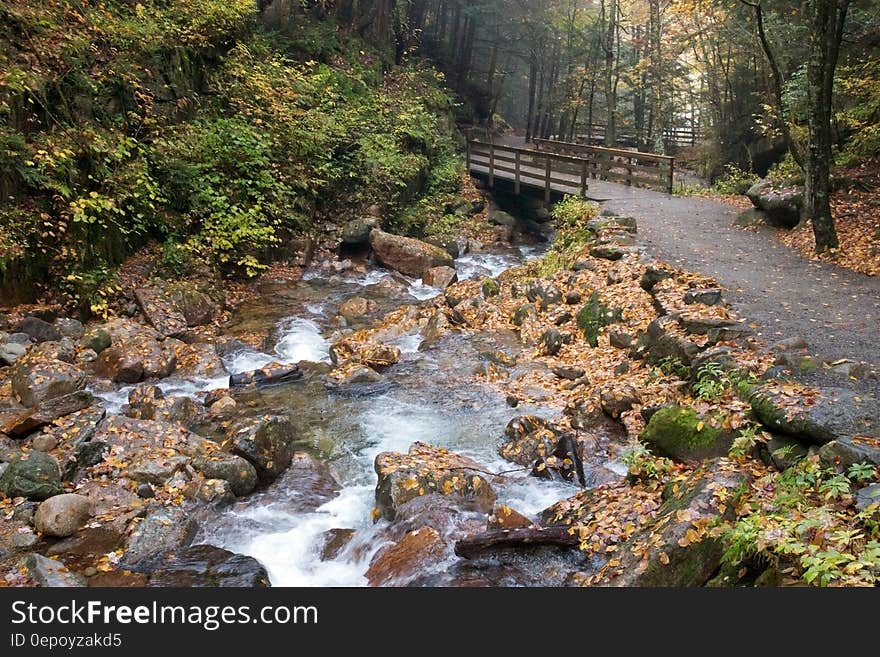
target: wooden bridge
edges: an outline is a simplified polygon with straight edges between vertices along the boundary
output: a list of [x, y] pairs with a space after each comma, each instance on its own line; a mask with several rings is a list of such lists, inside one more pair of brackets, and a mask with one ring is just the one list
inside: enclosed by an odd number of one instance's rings
[[619, 149], [614, 149], [548, 140], [535, 140], [535, 149], [530, 149], [472, 140], [467, 147], [467, 164], [470, 174], [488, 177], [489, 187], [494, 187], [497, 180], [512, 182], [515, 194], [520, 195], [524, 188], [542, 191], [546, 202], [550, 201], [552, 194], [574, 195], [588, 198], [589, 180], [594, 179], [611, 181], [629, 186], [644, 186], [672, 193], [675, 158]]

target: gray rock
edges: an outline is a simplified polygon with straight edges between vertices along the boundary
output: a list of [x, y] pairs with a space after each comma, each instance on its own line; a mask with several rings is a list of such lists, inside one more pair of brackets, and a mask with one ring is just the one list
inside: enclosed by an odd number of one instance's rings
[[156, 485], [162, 485], [169, 481], [173, 476], [187, 464], [188, 458], [181, 456], [168, 457], [170, 458], [139, 459], [131, 463], [126, 471], [129, 478], [136, 482], [149, 483]]
[[554, 356], [558, 354], [562, 347], [566, 342], [565, 337], [557, 329], [548, 329], [539, 337], [539, 344], [541, 352], [546, 355]]
[[634, 339], [630, 333], [619, 330], [611, 330], [609, 333], [609, 339], [611, 346], [620, 349], [627, 349], [631, 347]]
[[161, 334], [167, 337], [178, 337], [185, 334], [187, 327], [187, 321], [183, 313], [178, 310], [167, 296], [161, 289], [152, 287], [135, 290], [135, 297], [147, 321]]
[[517, 228], [518, 224], [517, 219], [508, 213], [500, 210], [492, 210], [487, 214], [487, 219], [490, 224], [497, 226], [505, 226], [513, 228]]
[[12, 379], [13, 392], [18, 396], [24, 406], [32, 408], [48, 400], [70, 394], [83, 389], [85, 385], [85, 373], [73, 365], [59, 360], [43, 360], [32, 354], [26, 358], [21, 359], [13, 366]]
[[788, 228], [793, 228], [799, 223], [801, 210], [803, 206], [804, 196], [804, 191], [802, 187], [790, 187], [778, 189], [774, 187], [774, 182], [767, 180], [762, 180], [751, 187], [746, 194], [755, 207], [765, 212], [768, 220], [772, 223]]
[[678, 358], [684, 365], [689, 365], [700, 351], [700, 347], [683, 336], [676, 334], [675, 330], [679, 324], [675, 318], [668, 316], [663, 316], [656, 319], [649, 324], [647, 332], [640, 340], [640, 350], [645, 352], [648, 362], [657, 363], [668, 358]]
[[17, 327], [17, 331], [28, 335], [34, 342], [39, 343], [50, 341], [57, 341], [61, 339], [62, 335], [52, 324], [36, 317], [25, 317], [19, 323]]
[[675, 272], [664, 266], [648, 265], [640, 280], [640, 286], [646, 291], [650, 293], [658, 283], [673, 277]]
[[511, 319], [513, 324], [520, 327], [524, 325], [528, 319], [533, 320], [537, 318], [537, 311], [534, 305], [530, 304], [524, 304], [515, 311]]
[[25, 497], [36, 500], [43, 500], [62, 493], [61, 478], [58, 463], [50, 456], [41, 452], [31, 451], [26, 454], [16, 453], [9, 455], [7, 466], [0, 475], [0, 490], [8, 497]]
[[545, 283], [540, 280], [531, 280], [526, 287], [526, 297], [530, 302], [535, 303], [542, 309], [546, 310], [549, 306], [557, 304], [562, 301], [562, 295], [559, 289], [553, 283]]
[[269, 577], [265, 568], [254, 558], [209, 545], [197, 545], [186, 548], [167, 552], [159, 555], [149, 562], [138, 566], [137, 570], [150, 574], [150, 587], [225, 587], [244, 588], [269, 587]]
[[121, 562], [125, 565], [132, 566], [148, 559], [152, 556], [188, 546], [192, 541], [198, 530], [198, 525], [184, 508], [178, 507], [161, 507], [149, 513], [140, 523], [136, 525], [130, 536], [126, 552]]
[[221, 479], [204, 479], [199, 482], [197, 487], [194, 492], [195, 499], [204, 504], [215, 507], [221, 507], [226, 506], [234, 502], [236, 498], [231, 485], [228, 481]]
[[232, 454], [220, 453], [214, 455], [199, 457], [193, 461], [193, 466], [210, 479], [219, 479], [229, 482], [232, 492], [237, 496], [247, 495], [256, 488], [258, 481], [256, 469], [250, 462], [241, 457]]
[[589, 252], [592, 257], [603, 259], [611, 261], [616, 261], [621, 259], [626, 255], [634, 252], [632, 247], [615, 244], [606, 244], [591, 247]]
[[375, 217], [366, 217], [355, 219], [348, 222], [344, 225], [342, 233], [342, 243], [353, 246], [365, 245], [369, 242], [370, 232], [374, 229], [379, 227], [380, 220]]
[[279, 416], [260, 418], [246, 420], [232, 428], [229, 434], [232, 442], [234, 453], [250, 462], [255, 468], [260, 482], [269, 483], [279, 476], [290, 464], [293, 457], [296, 432], [290, 419]]
[[693, 289], [689, 290], [685, 293], [684, 300], [685, 304], [689, 305], [696, 304], [701, 304], [711, 306], [716, 305], [721, 302], [722, 296], [722, 291], [718, 288], [708, 288], [706, 289]]
[[6, 343], [18, 344], [28, 346], [33, 342], [31, 338], [28, 334], [19, 332], [14, 332], [16, 333], [9, 334], [6, 339]]
[[34, 408], [11, 419], [4, 423], [0, 428], [5, 433], [13, 437], [23, 437], [42, 427], [50, 424], [56, 420], [88, 407], [94, 403], [94, 397], [90, 392], [83, 390], [76, 391], [59, 397], [47, 399]]
[[106, 349], [111, 346], [111, 337], [109, 333], [101, 327], [93, 328], [86, 332], [80, 340], [80, 346], [84, 349], [93, 350], [97, 355]]
[[12, 365], [20, 358], [26, 354], [27, 348], [21, 344], [9, 342], [0, 345], [0, 364], [5, 365]]
[[873, 504], [880, 505], [880, 484], [872, 484], [858, 490], [855, 495], [855, 503], [857, 511], [862, 512], [869, 506]]
[[58, 443], [57, 439], [53, 436], [45, 434], [41, 434], [32, 438], [30, 442], [30, 446], [33, 450], [46, 453], [50, 452], [56, 447]]
[[92, 515], [90, 502], [88, 498], [75, 494], [60, 494], [47, 499], [39, 505], [34, 517], [35, 528], [44, 535], [61, 538], [72, 535], [84, 525]]
[[559, 378], [569, 380], [577, 380], [584, 376], [585, 372], [582, 368], [563, 366], [557, 366], [552, 368], [553, 373]]
[[75, 319], [62, 317], [55, 320], [53, 325], [61, 336], [76, 340], [82, 337], [85, 329], [84, 328], [83, 323]]
[[59, 588], [82, 587], [86, 585], [85, 578], [68, 570], [62, 563], [36, 553], [26, 555], [22, 563], [26, 567], [31, 578], [38, 586], [46, 588]]

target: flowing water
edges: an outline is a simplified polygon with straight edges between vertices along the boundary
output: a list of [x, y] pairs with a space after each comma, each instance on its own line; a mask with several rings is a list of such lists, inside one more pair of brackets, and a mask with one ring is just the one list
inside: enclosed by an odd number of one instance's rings
[[[496, 453], [505, 426], [514, 416], [526, 413], [545, 414], [553, 409], [524, 406], [512, 410], [498, 391], [467, 380], [479, 362], [479, 353], [488, 349], [517, 351], [515, 335], [466, 336], [453, 332], [425, 351], [420, 351], [421, 337], [416, 329], [395, 339], [402, 352], [402, 361], [386, 373], [386, 384], [341, 392], [327, 387], [320, 376], [328, 370], [330, 341], [338, 304], [356, 295], [377, 301], [378, 311], [363, 320], [364, 325], [401, 305], [420, 303], [442, 292], [379, 268], [364, 272], [313, 271], [294, 284], [274, 286], [238, 312], [232, 329], [268, 332], [276, 337], [272, 353], [244, 349], [226, 358], [225, 365], [231, 374], [252, 370], [272, 362], [301, 363], [307, 374], [303, 381], [236, 394], [238, 403], [252, 413], [289, 413], [301, 432], [297, 447], [330, 466], [342, 489], [334, 492], [321, 485], [303, 490], [301, 473], [294, 468], [266, 489], [241, 500], [209, 522], [199, 540], [253, 556], [266, 566], [274, 586], [357, 586], [367, 584], [364, 575], [375, 552], [383, 545], [382, 523], [372, 524], [376, 478], [373, 466], [375, 456], [384, 451], [406, 451], [413, 442], [422, 441], [470, 456], [493, 472], [510, 471], [513, 466]], [[505, 477], [504, 483], [493, 484], [501, 502], [531, 516], [574, 491], [571, 486], [534, 479], [523, 472]], [[471, 254], [455, 262], [461, 278], [494, 276], [538, 253], [532, 246], [515, 251]], [[161, 386], [166, 395], [188, 395], [228, 385], [227, 377], [209, 380], [165, 380]], [[322, 562], [320, 555], [327, 530], [355, 529], [354, 537], [335, 559]], [[124, 388], [116, 393], [103, 395], [111, 411], [120, 409], [130, 389]]]

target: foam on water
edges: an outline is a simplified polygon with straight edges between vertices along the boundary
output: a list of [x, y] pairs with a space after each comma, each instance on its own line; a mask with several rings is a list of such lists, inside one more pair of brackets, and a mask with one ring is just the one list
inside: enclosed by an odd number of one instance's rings
[[323, 336], [320, 328], [314, 321], [303, 318], [293, 318], [286, 321], [282, 327], [282, 336], [275, 348], [276, 355], [285, 363], [296, 363], [301, 361], [318, 362], [330, 362], [329, 350], [330, 344]]
[[488, 271], [492, 277], [496, 277], [508, 269], [519, 264], [522, 259], [514, 255], [491, 253], [472, 253], [461, 257], [455, 263], [461, 279], [466, 280], [475, 276], [480, 277], [484, 271]]

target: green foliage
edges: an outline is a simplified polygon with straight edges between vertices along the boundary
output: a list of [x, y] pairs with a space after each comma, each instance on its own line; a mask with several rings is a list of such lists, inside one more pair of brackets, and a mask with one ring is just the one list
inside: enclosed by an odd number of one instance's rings
[[587, 222], [599, 215], [599, 207], [596, 203], [574, 196], [566, 196], [563, 200], [556, 204], [551, 211], [551, 215], [555, 222], [556, 234], [551, 248], [542, 261], [540, 273], [546, 276], [570, 268], [589, 241], [596, 236], [586, 226]]
[[696, 374], [696, 379], [692, 385], [692, 390], [698, 399], [706, 401], [717, 399], [730, 390], [748, 390], [757, 380], [754, 374], [740, 370], [726, 370], [717, 362], [708, 362], [700, 367]]
[[766, 441], [767, 437], [757, 426], [748, 426], [740, 429], [739, 433], [733, 442], [729, 451], [730, 456], [736, 458], [744, 457], [753, 453], [755, 446], [760, 442]]
[[672, 356], [668, 356], [661, 359], [657, 362], [657, 369], [663, 375], [681, 379], [685, 379], [690, 375], [690, 370], [688, 366], [684, 364], [680, 358]]
[[872, 464], [864, 462], [852, 464], [847, 471], [847, 476], [852, 482], [862, 484], [871, 482], [877, 479], [877, 468]]
[[648, 448], [642, 442], [637, 442], [621, 455], [621, 461], [628, 466], [628, 476], [634, 479], [663, 481], [674, 472], [675, 466], [672, 460], [652, 454]]
[[581, 330], [588, 344], [594, 348], [598, 346], [598, 336], [600, 329], [608, 325], [621, 321], [622, 315], [622, 308], [616, 308], [612, 309], [603, 303], [598, 292], [593, 292], [587, 302], [578, 313], [576, 320], [578, 326]]
[[712, 189], [719, 194], [728, 195], [743, 195], [753, 185], [761, 179], [755, 174], [743, 170], [733, 164], [725, 164], [725, 174], [713, 183]]

